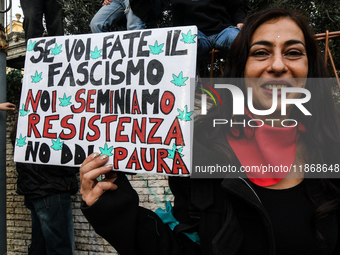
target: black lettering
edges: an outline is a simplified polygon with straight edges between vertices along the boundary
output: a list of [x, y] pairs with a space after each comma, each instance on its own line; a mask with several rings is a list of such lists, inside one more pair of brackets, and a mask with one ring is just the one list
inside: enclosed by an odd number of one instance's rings
[[62, 63], [56, 63], [54, 64], [50, 64], [48, 68], [48, 87], [54, 86], [54, 76], [60, 74], [60, 70], [58, 70], [56, 71], [55, 69], [62, 67]]
[[127, 69], [126, 73], [126, 85], [131, 85], [131, 72], [134, 76], [135, 75], [139, 73], [139, 85], [144, 85], [144, 59], [140, 59], [138, 62], [137, 66], [134, 66], [133, 61], [133, 60], [128, 61]]

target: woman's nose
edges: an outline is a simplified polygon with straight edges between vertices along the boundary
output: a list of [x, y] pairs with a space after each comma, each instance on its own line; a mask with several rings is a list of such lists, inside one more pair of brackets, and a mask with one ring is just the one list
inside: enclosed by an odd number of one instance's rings
[[272, 61], [269, 67], [268, 66], [269, 70], [267, 70], [271, 73], [276, 74], [274, 75], [279, 76], [282, 74], [286, 73], [288, 70], [288, 68], [285, 63], [284, 58], [281, 54], [278, 54], [273, 56]]

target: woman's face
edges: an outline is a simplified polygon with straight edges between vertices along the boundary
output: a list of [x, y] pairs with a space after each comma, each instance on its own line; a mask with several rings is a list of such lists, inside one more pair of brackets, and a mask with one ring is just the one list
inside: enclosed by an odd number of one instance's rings
[[[261, 110], [271, 109], [272, 103], [272, 91], [275, 86], [278, 92], [278, 106], [276, 111], [281, 110], [281, 102], [280, 98], [281, 92], [281, 87], [305, 87], [305, 79], [291, 79], [294, 78], [306, 78], [308, 73], [308, 62], [303, 32], [294, 21], [289, 18], [278, 18], [280, 19], [267, 21], [257, 28], [252, 36], [249, 53], [245, 68], [244, 75], [245, 78], [265, 78], [253, 80], [251, 79], [246, 79], [246, 87], [253, 87], [253, 104], [256, 109]], [[287, 93], [287, 98], [291, 99], [296, 98], [300, 98], [301, 93]], [[287, 106], [287, 114], [292, 109], [288, 109], [291, 105]]]

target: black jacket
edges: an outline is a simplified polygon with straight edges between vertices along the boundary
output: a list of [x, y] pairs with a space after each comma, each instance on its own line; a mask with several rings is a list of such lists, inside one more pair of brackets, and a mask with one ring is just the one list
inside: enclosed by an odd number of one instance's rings
[[78, 181], [76, 175], [79, 171], [79, 168], [68, 167], [47, 165], [42, 165], [21, 163], [17, 163], [16, 168], [18, 173], [17, 186], [17, 194], [24, 195], [31, 199], [40, 198], [42, 197], [56, 194], [70, 192], [68, 193], [75, 194], [78, 190]]
[[173, 18], [173, 22], [174, 26], [196, 25], [201, 32], [208, 36], [213, 34], [217, 34], [226, 28], [230, 26], [235, 26], [239, 23], [243, 23], [245, 18], [245, 14], [243, 10], [242, 0], [195, 0], [197, 1], [189, 0], [171, 0], [172, 6]]
[[[169, 177], [169, 184], [175, 198], [173, 211], [174, 215], [187, 232], [198, 231], [200, 237], [201, 245], [199, 246], [177, 231], [171, 231], [169, 227], [163, 224], [156, 214], [138, 205], [138, 195], [132, 187], [124, 174], [120, 174], [116, 182], [119, 188], [115, 191], [107, 191], [89, 208], [83, 202], [82, 209], [83, 213], [98, 234], [102, 236], [122, 255], [144, 254], [149, 255], [179, 255], [184, 254], [201, 255], [231, 255], [235, 254], [254, 255], [276, 255], [274, 237], [271, 222], [267, 213], [253, 189], [250, 182], [244, 178], [206, 179], [191, 179], [187, 177]], [[208, 165], [220, 159], [216, 153], [210, 150], [205, 145], [195, 142], [194, 146], [195, 156], [198, 164], [206, 163]], [[307, 188], [311, 190], [311, 196], [320, 197], [319, 193], [313, 194], [313, 189], [318, 181], [312, 180], [305, 180]], [[340, 232], [338, 228], [338, 239], [336, 247], [332, 254], [340, 254]], [[339, 210], [337, 212], [337, 221], [340, 222]]]
[[130, 6], [136, 16], [138, 16], [142, 21], [146, 21], [149, 16], [154, 14], [155, 13], [151, 12], [153, 10], [152, 1], [152, 0], [130, 0]]

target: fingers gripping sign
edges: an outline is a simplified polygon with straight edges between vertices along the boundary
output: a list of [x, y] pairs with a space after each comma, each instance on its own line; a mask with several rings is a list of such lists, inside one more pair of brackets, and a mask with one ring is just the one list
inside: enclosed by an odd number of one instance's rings
[[[110, 190], [115, 190], [118, 188], [116, 184], [112, 183], [117, 179], [117, 174], [111, 172], [112, 168], [112, 164], [105, 165], [108, 160], [108, 155], [104, 154], [100, 156], [99, 153], [94, 153], [87, 157], [80, 168], [80, 176], [81, 190], [82, 198], [87, 205], [90, 206], [95, 203], [98, 199], [105, 191]], [[105, 175], [105, 179], [98, 181], [97, 178], [102, 175]]]

